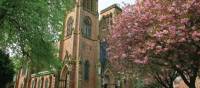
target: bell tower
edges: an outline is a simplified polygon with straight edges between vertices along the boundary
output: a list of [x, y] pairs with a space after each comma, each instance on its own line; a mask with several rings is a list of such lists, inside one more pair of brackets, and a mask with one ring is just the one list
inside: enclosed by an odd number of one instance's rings
[[[99, 46], [98, 33], [99, 35], [98, 26], [98, 0], [74, 0], [75, 2], [74, 8], [67, 12], [66, 13], [65, 21], [64, 24], [64, 28], [63, 32], [64, 36], [63, 40], [60, 43], [60, 57], [63, 62], [65, 61], [72, 62], [74, 63], [66, 63], [65, 69], [66, 68], [71, 68], [71, 71], [68, 72], [70, 76], [69, 79], [70, 79], [69, 84], [70, 88], [96, 88], [96, 64], [99, 57]], [[66, 74], [64, 73], [63, 73], [61, 70], [61, 74]]]

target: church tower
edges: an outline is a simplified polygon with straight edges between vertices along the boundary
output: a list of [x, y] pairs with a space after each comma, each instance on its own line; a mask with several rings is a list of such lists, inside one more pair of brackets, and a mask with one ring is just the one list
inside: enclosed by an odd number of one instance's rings
[[60, 57], [62, 61], [63, 61], [65, 65], [62, 69], [60, 76], [59, 88], [96, 88], [96, 64], [99, 57], [99, 50], [98, 29], [98, 0], [73, 0], [75, 1], [75, 5], [73, 9], [66, 13], [67, 14], [65, 18], [64, 31], [63, 29], [64, 36], [63, 40], [60, 43]]

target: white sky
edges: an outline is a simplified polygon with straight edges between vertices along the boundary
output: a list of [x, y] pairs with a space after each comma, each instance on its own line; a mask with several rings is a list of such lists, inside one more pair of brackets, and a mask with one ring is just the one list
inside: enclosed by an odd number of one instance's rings
[[111, 5], [116, 3], [122, 5], [123, 5], [123, 1], [125, 3], [132, 4], [136, 1], [134, 0], [99, 0], [99, 5], [98, 3], [99, 7], [98, 6], [99, 10], [100, 11]]

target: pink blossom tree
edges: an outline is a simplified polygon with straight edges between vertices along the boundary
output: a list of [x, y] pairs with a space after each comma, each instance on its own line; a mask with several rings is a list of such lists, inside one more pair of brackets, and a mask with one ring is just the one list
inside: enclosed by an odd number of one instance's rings
[[110, 32], [110, 36], [108, 38], [109, 48], [108, 48], [110, 60], [114, 63], [117, 63], [117, 61], [126, 60], [131, 61], [134, 63], [141, 64], [156, 63], [169, 68], [177, 71], [182, 78], [186, 85], [190, 88], [195, 88], [195, 83], [197, 75], [200, 65], [200, 0], [139, 0], [133, 5], [128, 5], [124, 10], [121, 15], [116, 18], [114, 23]]

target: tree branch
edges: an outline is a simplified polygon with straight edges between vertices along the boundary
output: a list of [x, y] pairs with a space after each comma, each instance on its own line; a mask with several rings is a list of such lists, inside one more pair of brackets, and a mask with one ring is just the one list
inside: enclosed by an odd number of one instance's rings
[[174, 66], [173, 68], [178, 72], [183, 80], [186, 84], [187, 85], [191, 84], [190, 83], [185, 76], [183, 72], [184, 71], [182, 71], [178, 68]]

